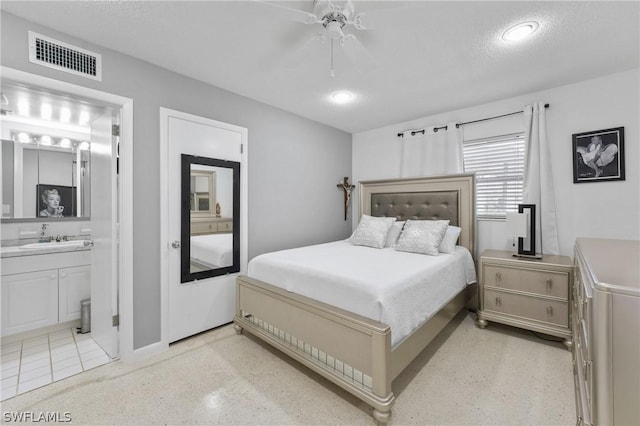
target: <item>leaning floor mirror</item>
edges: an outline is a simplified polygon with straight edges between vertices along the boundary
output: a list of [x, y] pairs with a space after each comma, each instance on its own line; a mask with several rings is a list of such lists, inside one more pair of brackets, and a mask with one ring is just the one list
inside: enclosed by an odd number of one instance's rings
[[181, 177], [181, 284], [240, 271], [240, 163], [231, 161], [182, 154]]

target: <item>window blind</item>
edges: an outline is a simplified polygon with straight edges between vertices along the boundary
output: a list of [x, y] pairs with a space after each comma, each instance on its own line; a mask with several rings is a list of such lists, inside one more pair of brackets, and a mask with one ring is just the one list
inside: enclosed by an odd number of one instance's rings
[[465, 172], [476, 172], [476, 213], [478, 218], [505, 218], [507, 212], [517, 212], [517, 205], [522, 202], [525, 146], [524, 133], [515, 134], [467, 141], [464, 142], [464, 164]]

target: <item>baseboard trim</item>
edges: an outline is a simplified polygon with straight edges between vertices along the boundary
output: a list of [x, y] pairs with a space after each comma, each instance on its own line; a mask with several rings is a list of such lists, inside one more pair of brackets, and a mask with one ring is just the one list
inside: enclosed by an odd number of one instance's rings
[[48, 334], [54, 332], [72, 328], [73, 329], [80, 327], [80, 319], [66, 322], [43, 327], [32, 330], [17, 333], [6, 336], [1, 336], [0, 338], [3, 344], [11, 343], [23, 340]]
[[161, 341], [160, 342], [154, 343], [134, 350], [132, 355], [123, 357], [122, 360], [125, 362], [133, 362], [142, 360], [152, 356], [158, 354], [162, 353], [168, 350], [168, 345]]

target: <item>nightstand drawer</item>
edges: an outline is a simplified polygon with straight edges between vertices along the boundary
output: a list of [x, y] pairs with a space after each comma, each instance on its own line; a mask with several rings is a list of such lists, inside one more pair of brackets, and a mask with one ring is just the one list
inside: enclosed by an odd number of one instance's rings
[[216, 224], [213, 222], [197, 222], [191, 221], [191, 235], [198, 234], [208, 234], [217, 232]]
[[233, 228], [232, 221], [221, 221], [217, 223], [217, 232], [232, 232]]
[[493, 290], [484, 288], [484, 311], [506, 314], [528, 319], [544, 322], [561, 326], [568, 327], [568, 303], [554, 300], [538, 298], [530, 296], [510, 293]]
[[568, 300], [569, 276], [567, 273], [518, 268], [514, 268], [503, 266], [489, 265], [485, 264], [482, 273], [483, 286], [487, 286], [510, 289], [523, 292], [555, 297]]

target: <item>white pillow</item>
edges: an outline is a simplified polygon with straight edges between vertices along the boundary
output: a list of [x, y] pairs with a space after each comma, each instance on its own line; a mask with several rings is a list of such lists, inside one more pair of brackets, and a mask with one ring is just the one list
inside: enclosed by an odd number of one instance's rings
[[390, 248], [388, 247], [394, 248], [401, 233], [405, 223], [405, 221], [395, 221], [389, 230], [384, 248]]
[[439, 247], [447, 230], [449, 220], [407, 220], [403, 230], [398, 240], [396, 250], [415, 253], [432, 255], [437, 256]]
[[461, 232], [461, 228], [456, 226], [452, 226], [448, 226], [448, 227], [444, 237], [439, 247], [439, 253], [454, 253], [456, 244], [458, 239]]
[[394, 217], [374, 217], [366, 215], [362, 215], [358, 226], [352, 235], [347, 241], [354, 245], [359, 245], [377, 248], [383, 248], [387, 240], [387, 236], [390, 228], [397, 219]]

